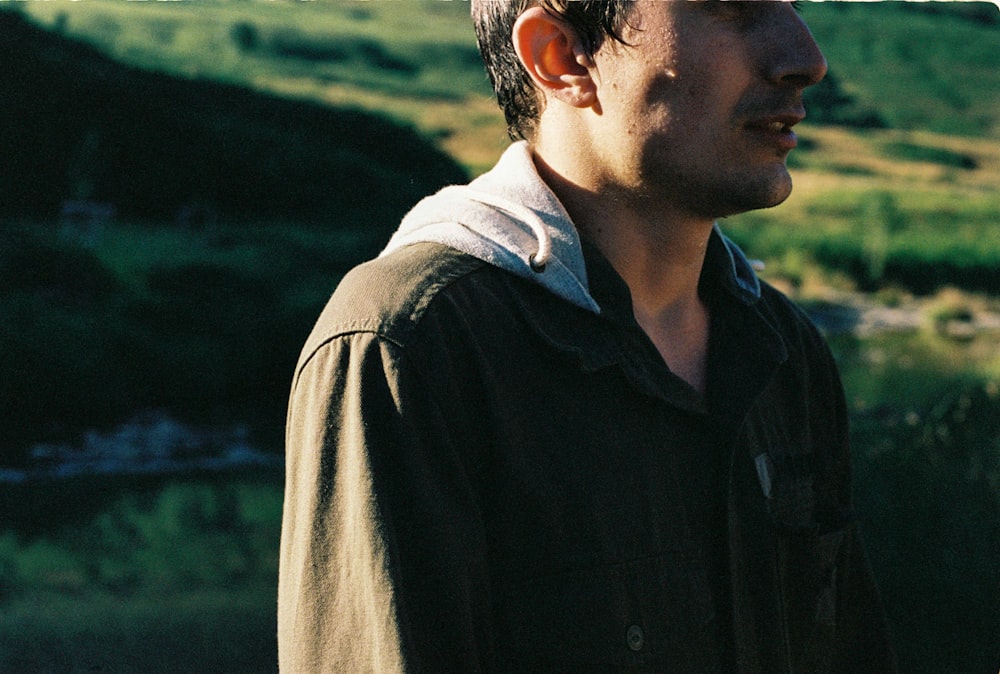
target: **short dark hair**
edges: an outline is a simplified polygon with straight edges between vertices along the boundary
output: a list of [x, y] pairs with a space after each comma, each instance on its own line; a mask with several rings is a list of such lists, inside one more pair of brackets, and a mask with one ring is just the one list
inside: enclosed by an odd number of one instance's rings
[[540, 6], [549, 13], [566, 21], [581, 36], [586, 54], [592, 57], [608, 37], [623, 43], [621, 32], [626, 22], [634, 0], [473, 0], [471, 10], [480, 52], [498, 100], [507, 121], [508, 133], [512, 139], [527, 138], [533, 135], [541, 111], [541, 101], [532, 81], [517, 57], [512, 40], [513, 26], [519, 16], [530, 6]]

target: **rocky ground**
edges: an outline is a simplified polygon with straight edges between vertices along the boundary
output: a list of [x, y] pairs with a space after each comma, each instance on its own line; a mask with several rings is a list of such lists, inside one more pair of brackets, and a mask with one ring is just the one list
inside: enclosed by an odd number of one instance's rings
[[932, 330], [942, 335], [962, 339], [990, 332], [1000, 332], [1000, 297], [971, 293], [952, 288], [945, 288], [930, 296], [916, 296], [904, 291], [888, 290], [875, 293], [863, 293], [852, 289], [844, 290], [825, 282], [811, 283], [803, 288], [787, 283], [779, 278], [768, 278], [769, 282], [802, 306], [820, 329], [828, 335], [855, 334], [859, 339], [890, 331]]
[[803, 301], [809, 314], [820, 328], [831, 334], [853, 333], [862, 338], [882, 331], [930, 328], [955, 337], [968, 337], [987, 331], [1000, 331], [1000, 301], [968, 296], [952, 291], [947, 291], [929, 298], [908, 297], [888, 303], [874, 296], [858, 293], [832, 293], [818, 301]]

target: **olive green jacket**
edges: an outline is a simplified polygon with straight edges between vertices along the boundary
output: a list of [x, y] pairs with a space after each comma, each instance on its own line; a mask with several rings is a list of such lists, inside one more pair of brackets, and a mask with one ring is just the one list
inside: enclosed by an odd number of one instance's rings
[[278, 630], [280, 666], [286, 672], [662, 671], [785, 674], [895, 672], [882, 611], [852, 512], [846, 411], [838, 375], [827, 345], [801, 312], [766, 284], [753, 294], [736, 281], [724, 241], [714, 233], [701, 283], [713, 313], [707, 400], [673, 375], [632, 317], [629, 290], [604, 259], [587, 249], [588, 290], [600, 312], [570, 303], [530, 280], [435, 242], [410, 244], [352, 271], [341, 283], [304, 347], [293, 381], [287, 428], [287, 484], [280, 559]]

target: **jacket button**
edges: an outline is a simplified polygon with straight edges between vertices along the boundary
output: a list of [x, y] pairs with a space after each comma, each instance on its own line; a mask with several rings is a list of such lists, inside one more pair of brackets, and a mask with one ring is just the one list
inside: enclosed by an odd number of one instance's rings
[[644, 634], [642, 628], [637, 625], [633, 625], [628, 628], [626, 638], [628, 646], [631, 650], [637, 652], [642, 650], [644, 646]]

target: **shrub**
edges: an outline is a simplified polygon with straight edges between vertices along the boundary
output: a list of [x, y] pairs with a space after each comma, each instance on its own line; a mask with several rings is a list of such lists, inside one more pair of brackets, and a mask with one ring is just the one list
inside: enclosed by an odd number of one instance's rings
[[122, 289], [117, 279], [91, 251], [65, 246], [55, 238], [57, 229], [9, 225], [0, 253], [0, 278], [5, 279], [0, 291], [0, 388], [3, 418], [17, 422], [0, 424], [0, 465], [18, 465], [25, 460], [26, 443], [44, 438], [61, 437], [76, 431], [84, 420], [96, 426], [118, 415], [129, 394], [128, 386], [107, 386], [121, 381], [121, 353], [127, 349], [119, 316]]
[[252, 52], [257, 50], [260, 44], [260, 38], [258, 29], [254, 24], [248, 21], [239, 21], [233, 25], [230, 31], [231, 38], [241, 52]]
[[106, 299], [118, 290], [118, 283], [114, 276], [90, 250], [63, 244], [55, 228], [32, 229], [15, 225], [8, 224], [3, 243], [0, 247], [0, 278], [3, 282], [0, 292], [22, 291], [52, 298], [58, 301], [89, 304]]
[[310, 37], [296, 30], [286, 29], [273, 34], [268, 43], [270, 52], [278, 57], [297, 59], [313, 62], [339, 62], [348, 59], [348, 51], [337, 42], [332, 39]]
[[978, 162], [974, 157], [942, 148], [906, 142], [892, 142], [884, 145], [883, 149], [887, 156], [908, 161], [931, 163], [946, 167], [972, 170], [978, 168]]
[[954, 289], [945, 289], [940, 293], [928, 311], [927, 318], [933, 331], [938, 335], [968, 339], [975, 335], [972, 324], [976, 318], [976, 313], [969, 298], [964, 294]]
[[954, 382], [937, 396], [923, 402], [905, 416], [888, 419], [862, 418], [856, 423], [855, 444], [859, 449], [857, 491], [863, 498], [859, 509], [867, 513], [866, 531], [884, 595], [896, 633], [903, 671], [953, 672], [986, 672], [996, 667], [996, 649], [977, 645], [995, 644], [1000, 627], [996, 606], [1000, 598], [1000, 569], [995, 562], [1000, 556], [1000, 401], [995, 384]]
[[37, 485], [33, 489], [34, 498], [44, 495], [50, 502], [45, 506], [48, 519], [44, 527], [35, 526], [20, 534], [8, 529], [0, 533], [0, 570], [4, 571], [3, 591], [11, 595], [24, 590], [74, 592], [102, 590], [129, 593], [145, 591], [167, 592], [224, 586], [253, 577], [271, 577], [275, 572], [282, 497], [279, 476], [244, 478], [236, 476], [214, 481], [196, 479], [129, 485], [120, 481], [114, 485], [104, 480], [80, 480], [66, 484]]

